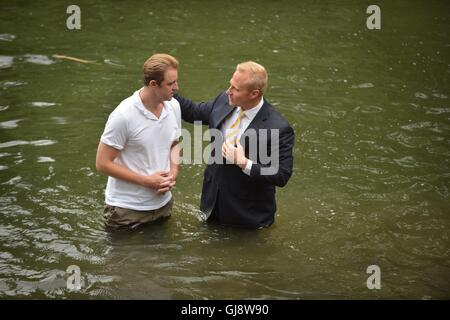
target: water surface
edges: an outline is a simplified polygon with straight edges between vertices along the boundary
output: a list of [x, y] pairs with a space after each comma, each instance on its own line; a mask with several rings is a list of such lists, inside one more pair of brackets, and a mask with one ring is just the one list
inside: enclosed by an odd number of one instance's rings
[[[382, 15], [382, 30], [371, 31], [366, 28], [366, 1], [227, 1], [182, 1], [147, 2], [80, 1], [82, 30], [66, 29], [66, 3], [43, 1], [2, 2], [0, 6], [0, 298], [197, 299], [363, 299], [381, 298], [438, 299], [450, 297], [449, 207], [450, 55], [450, 4], [444, 1], [378, 1]], [[294, 173], [288, 185], [277, 192], [278, 211], [274, 226], [258, 232], [202, 224], [197, 218], [204, 165], [184, 165], [177, 182], [173, 217], [165, 223], [152, 225], [134, 232], [106, 233], [102, 224], [103, 194], [107, 179], [95, 171], [95, 151], [107, 117], [117, 104], [141, 86], [141, 65], [154, 52], [167, 52], [179, 58], [181, 93], [196, 100], [208, 100], [226, 88], [236, 64], [250, 58], [268, 67], [270, 84], [266, 97], [290, 121], [296, 132]], [[81, 291], [72, 292], [66, 288], [67, 266], [79, 265], [83, 281]], [[382, 273], [381, 290], [368, 290], [366, 268], [378, 264]], [[53, 57], [57, 53], [97, 62], [90, 65]], [[192, 124], [184, 126], [193, 133]]]

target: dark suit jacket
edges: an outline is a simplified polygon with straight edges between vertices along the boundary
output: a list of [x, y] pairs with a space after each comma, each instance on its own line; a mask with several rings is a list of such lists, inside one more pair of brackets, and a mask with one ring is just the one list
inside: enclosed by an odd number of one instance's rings
[[[265, 99], [263, 105], [244, 133], [240, 143], [245, 145], [245, 154], [249, 159], [249, 144], [243, 141], [245, 134], [252, 128], [257, 130], [256, 138], [260, 147], [262, 143], [267, 146], [267, 150], [271, 150], [272, 141], [270, 131], [274, 129], [279, 130], [279, 142], [277, 150], [279, 154], [278, 166], [274, 163], [264, 163], [259, 155], [250, 158], [253, 162], [250, 176], [244, 173], [236, 164], [226, 164], [224, 159], [223, 164], [213, 163], [207, 165], [204, 175], [200, 209], [207, 220], [217, 203], [220, 214], [221, 223], [253, 228], [267, 227], [273, 223], [276, 209], [275, 192], [275, 186], [282, 187], [286, 185], [292, 173], [293, 161], [292, 151], [295, 139], [294, 131], [285, 118], [271, 106]], [[230, 106], [227, 94], [223, 92], [210, 102], [195, 103], [178, 95], [174, 97], [179, 101], [183, 120], [189, 122], [200, 121], [205, 125], [218, 130], [223, 122], [234, 109]], [[220, 152], [223, 141], [222, 135], [221, 140], [212, 142], [212, 157], [217, 157], [214, 152]], [[264, 168], [275, 166], [272, 175], [265, 175]], [[260, 134], [260, 129], [267, 129], [268, 133], [264, 135]]]

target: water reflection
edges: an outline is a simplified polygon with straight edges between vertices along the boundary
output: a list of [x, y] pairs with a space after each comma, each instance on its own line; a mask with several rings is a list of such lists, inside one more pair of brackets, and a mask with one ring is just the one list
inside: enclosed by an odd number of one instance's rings
[[16, 37], [15, 35], [9, 34], [0, 34], [0, 41], [13, 41]]
[[0, 56], [0, 69], [8, 68], [12, 66], [13, 64], [13, 60], [14, 58], [10, 56]]
[[24, 54], [25, 61], [30, 63], [42, 65], [49, 65], [55, 63], [55, 61], [51, 59], [44, 55], [26, 54], [25, 56]]

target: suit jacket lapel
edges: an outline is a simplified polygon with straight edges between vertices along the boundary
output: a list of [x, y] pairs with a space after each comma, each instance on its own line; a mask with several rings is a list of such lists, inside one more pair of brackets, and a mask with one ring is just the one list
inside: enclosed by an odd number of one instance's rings
[[230, 106], [228, 103], [227, 103], [221, 112], [217, 122], [214, 127], [215, 127], [218, 129], [220, 129], [220, 127], [223, 121], [233, 112], [235, 108]]

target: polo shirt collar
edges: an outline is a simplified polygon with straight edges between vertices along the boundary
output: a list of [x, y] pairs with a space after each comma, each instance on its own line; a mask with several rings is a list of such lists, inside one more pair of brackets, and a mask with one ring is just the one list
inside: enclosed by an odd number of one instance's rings
[[143, 105], [141, 98], [139, 94], [139, 93], [143, 88], [140, 89], [134, 92], [133, 97], [134, 106], [148, 119], [154, 120], [157, 121], [164, 119], [167, 115], [168, 113], [166, 109], [166, 104], [167, 103], [163, 102], [163, 108], [160, 117], [158, 118], [150, 111]]

